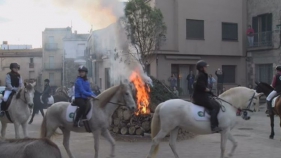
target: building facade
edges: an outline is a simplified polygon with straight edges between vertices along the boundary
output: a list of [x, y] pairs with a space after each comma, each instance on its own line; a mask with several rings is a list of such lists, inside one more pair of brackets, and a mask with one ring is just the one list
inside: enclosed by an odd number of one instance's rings
[[254, 84], [255, 81], [260, 81], [265, 82], [271, 84], [272, 78], [275, 72], [275, 66], [281, 64], [280, 34], [281, 14], [281, 5], [280, 1], [276, 0], [267, 1], [257, 0], [248, 0], [248, 17], [247, 15], [248, 21], [248, 25], [251, 25], [254, 30], [253, 43], [252, 45], [248, 45], [247, 50], [247, 71], [248, 69], [247, 77], [250, 84]]
[[36, 49], [26, 49], [6, 50], [0, 50], [1, 65], [0, 78], [0, 84], [1, 86], [5, 86], [5, 78], [7, 73], [10, 72], [10, 63], [18, 63], [20, 66], [20, 71], [19, 71], [21, 75], [23, 80], [32, 79], [36, 79], [37, 81], [37, 86], [38, 90], [41, 90], [42, 86], [42, 50], [43, 49], [40, 48]]
[[[85, 52], [87, 44], [87, 39], [88, 41], [89, 34], [77, 34], [76, 30], [75, 33], [71, 34], [71, 36], [66, 37], [63, 39], [64, 45], [64, 49], [63, 68], [63, 82], [62, 84], [66, 86], [70, 86], [70, 82], [74, 82], [77, 76], [77, 70], [80, 65], [88, 66], [87, 65], [87, 58], [85, 58]], [[89, 73], [88, 77], [91, 77], [91, 73]]]
[[64, 48], [64, 44], [63, 39], [66, 37], [71, 37], [72, 31], [70, 27], [66, 27], [68, 28], [46, 28], [42, 33], [42, 42], [43, 50], [42, 63], [43, 67], [42, 78], [43, 78], [42, 82], [43, 84], [45, 78], [50, 80], [50, 85], [55, 88], [61, 86], [62, 86], [63, 72], [63, 66]]
[[227, 0], [223, 1], [219, 0], [208, 1], [202, 0], [172, 0], [154, 0], [150, 2], [152, 6], [154, 6], [162, 11], [167, 28], [166, 40], [161, 42], [161, 48], [156, 54], [154, 58], [148, 65], [150, 74], [156, 77], [166, 83], [171, 74], [175, 74], [178, 80], [178, 88], [182, 88], [183, 94], [187, 94], [187, 82], [186, 77], [190, 71], [196, 71], [195, 66], [196, 62], [202, 59], [208, 62], [209, 65], [208, 72], [214, 76], [217, 69], [221, 68], [225, 75], [224, 81], [226, 89], [234, 86], [241, 85], [246, 86], [246, 69], [245, 71], [246, 60], [245, 56], [246, 52], [246, 47], [245, 43], [246, 38], [245, 34], [247, 25], [247, 5], [245, 0], [235, 0], [237, 1]]

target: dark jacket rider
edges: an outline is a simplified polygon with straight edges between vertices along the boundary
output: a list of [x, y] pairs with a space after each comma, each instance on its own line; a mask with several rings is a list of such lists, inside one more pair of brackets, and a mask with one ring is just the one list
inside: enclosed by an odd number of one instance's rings
[[50, 97], [51, 89], [49, 83], [50, 82], [49, 79], [45, 79], [44, 81], [45, 83], [44, 90], [42, 94], [42, 98], [43, 102], [45, 105], [48, 104], [48, 98]]
[[221, 130], [218, 126], [218, 121], [217, 116], [220, 110], [220, 106], [218, 102], [217, 102], [212, 98], [211, 97], [212, 92], [207, 88], [208, 86], [208, 75], [206, 72], [208, 64], [205, 61], [201, 60], [197, 62], [196, 67], [198, 71], [198, 74], [196, 78], [196, 82], [194, 83], [194, 87], [193, 102], [198, 105], [201, 106], [202, 106], [209, 110], [211, 114], [211, 129], [213, 133], [216, 133], [221, 131]]

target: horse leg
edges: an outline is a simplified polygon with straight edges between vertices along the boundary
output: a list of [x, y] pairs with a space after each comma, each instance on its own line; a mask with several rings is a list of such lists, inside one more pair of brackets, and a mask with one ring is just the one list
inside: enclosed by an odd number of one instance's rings
[[63, 135], [63, 145], [67, 153], [70, 158], [74, 158], [74, 157], [71, 152], [69, 146], [70, 132], [69, 130], [65, 129], [60, 127], [61, 131], [62, 129]]
[[35, 110], [33, 110], [32, 116], [29, 122], [30, 125], [33, 121], [33, 119], [35, 115]]
[[275, 134], [274, 131], [274, 114], [272, 114], [271, 116], [270, 114], [271, 128], [271, 135], [268, 137], [271, 139], [273, 139]]
[[228, 138], [229, 130], [228, 129], [221, 132], [221, 158], [224, 158], [225, 151], [227, 138]]
[[116, 157], [115, 156], [115, 140], [114, 139], [109, 132], [108, 129], [103, 129], [101, 135], [109, 141], [111, 145], [111, 149], [110, 158]]
[[175, 158], [179, 158], [179, 157], [176, 151], [176, 145], [175, 147], [177, 136], [178, 136], [178, 132], [179, 128], [178, 127], [174, 129], [170, 132], [170, 137], [169, 144], [174, 154]]
[[164, 131], [162, 128], [158, 133], [152, 140], [152, 144], [149, 154], [150, 155], [146, 158], [150, 158], [155, 157], [154, 152], [157, 148], [156, 148], [159, 144], [162, 139], [168, 134], [168, 131]]
[[15, 134], [15, 138], [17, 139], [21, 138], [19, 136], [19, 128], [20, 124], [16, 122], [14, 122]]
[[2, 126], [1, 131], [1, 135], [2, 139], [4, 139], [6, 134], [7, 123], [1, 122]]
[[94, 140], [95, 155], [95, 158], [98, 158], [99, 152], [98, 154], [99, 150], [99, 136], [100, 132], [98, 130], [93, 132]]
[[27, 129], [27, 122], [26, 122], [22, 124], [22, 126], [24, 138], [28, 138]]
[[40, 108], [40, 111], [43, 117], [44, 117], [44, 112], [43, 108]]
[[228, 134], [228, 140], [230, 140], [232, 142], [233, 146], [230, 153], [229, 152], [228, 157], [232, 157], [234, 152], [238, 145], [237, 141], [236, 141], [230, 132]]

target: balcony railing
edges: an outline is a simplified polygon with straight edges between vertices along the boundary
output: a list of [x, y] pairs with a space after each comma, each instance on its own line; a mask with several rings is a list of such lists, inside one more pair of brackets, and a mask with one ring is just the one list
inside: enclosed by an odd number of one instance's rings
[[249, 49], [254, 48], [252, 49], [256, 48], [273, 47], [273, 32], [271, 31], [266, 31], [268, 32], [264, 32], [256, 33], [252, 36], [251, 37], [247, 36], [248, 43], [248, 47]]
[[44, 63], [44, 69], [47, 70], [61, 70], [62, 68], [62, 63]]
[[59, 49], [58, 48], [58, 44], [56, 43], [45, 43], [45, 50], [49, 50], [50, 51]]

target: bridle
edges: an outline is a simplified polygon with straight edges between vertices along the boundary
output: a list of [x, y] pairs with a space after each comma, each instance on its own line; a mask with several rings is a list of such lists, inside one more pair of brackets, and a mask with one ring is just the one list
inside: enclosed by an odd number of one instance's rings
[[[28, 104], [26, 96], [27, 91], [26, 93], [24, 89], [23, 96], [23, 100], [22, 97], [19, 97], [20, 101], [21, 100], [26, 104]], [[22, 89], [18, 92], [19, 93], [21, 93]], [[27, 106], [31, 109], [33, 107]], [[17, 95], [17, 94], [16, 93], [16, 95]], [[20, 95], [21, 94], [19, 94], [19, 95]]]

